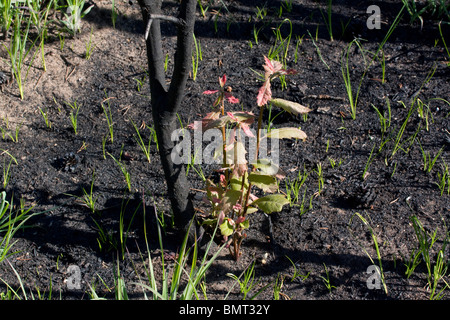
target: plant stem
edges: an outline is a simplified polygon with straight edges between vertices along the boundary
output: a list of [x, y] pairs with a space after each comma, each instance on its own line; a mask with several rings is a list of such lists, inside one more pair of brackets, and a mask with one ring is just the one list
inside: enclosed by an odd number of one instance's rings
[[[265, 105], [264, 105], [260, 107], [260, 111], [258, 119], [257, 136], [257, 142], [255, 154], [255, 161], [257, 164], [258, 159], [260, 144], [260, 133], [262, 125], [262, 117]], [[244, 209], [242, 216], [246, 217], [248, 206], [248, 202], [252, 185], [251, 181], [249, 183], [247, 193], [245, 198]], [[254, 171], [257, 169], [253, 166], [252, 171]]]
[[[226, 147], [227, 149], [226, 136], [226, 129], [224, 125], [221, 129], [222, 133], [222, 145], [223, 161], [222, 166], [225, 170], [226, 167], [228, 167], [226, 158], [227, 156]], [[222, 116], [224, 116], [225, 111], [224, 110], [224, 100], [222, 97], [221, 108], [220, 108]], [[227, 171], [225, 171], [225, 172], [226, 181], [228, 181], [229, 176], [229, 172]]]
[[257, 137], [257, 142], [255, 156], [255, 161], [257, 161], [258, 160], [260, 144], [260, 133], [262, 125], [262, 117], [265, 105], [264, 107], [264, 105], [260, 107], [260, 112], [258, 120]]

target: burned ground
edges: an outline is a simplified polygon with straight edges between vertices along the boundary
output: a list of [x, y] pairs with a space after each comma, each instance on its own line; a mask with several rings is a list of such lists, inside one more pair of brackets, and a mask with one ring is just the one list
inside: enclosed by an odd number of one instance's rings
[[[437, 183], [450, 159], [449, 104], [436, 98], [448, 100], [450, 96], [448, 56], [443, 46], [436, 19], [425, 16], [423, 28], [416, 20], [413, 24], [406, 13], [384, 46], [385, 64], [385, 82], [380, 61], [376, 59], [362, 81], [355, 119], [351, 118], [349, 102], [342, 76], [342, 54], [352, 39], [359, 37], [365, 50], [376, 51], [401, 8], [397, 1], [375, 1], [381, 10], [381, 29], [368, 30], [366, 9], [373, 1], [334, 1], [332, 14], [334, 41], [330, 37], [316, 2], [292, 0], [292, 11], [277, 15], [281, 1], [227, 1], [211, 6], [204, 17], [198, 12], [195, 33], [203, 51], [195, 79], [189, 79], [180, 119], [185, 126], [211, 110], [212, 98], [202, 94], [203, 90], [216, 89], [218, 77], [226, 74], [234, 95], [240, 99], [244, 110], [257, 112], [256, 97], [260, 84], [256, 72], [262, 72], [263, 58], [276, 41], [274, 31], [287, 17], [292, 23], [292, 36], [287, 63], [299, 73], [289, 78], [285, 89], [276, 81], [273, 90], [274, 96], [295, 101], [313, 109], [306, 118], [282, 113], [271, 122], [273, 127], [291, 126], [300, 128], [308, 134], [306, 141], [280, 141], [280, 165], [291, 181], [306, 172], [308, 176], [300, 191], [297, 203], [269, 216], [259, 213], [253, 215], [243, 246], [243, 256], [235, 263], [224, 249], [207, 274], [205, 280], [208, 299], [223, 299], [235, 282], [226, 273], [240, 275], [254, 260], [257, 284], [253, 292], [269, 284], [257, 298], [273, 300], [274, 281], [284, 279], [281, 298], [300, 299], [428, 299], [426, 264], [422, 261], [408, 279], [405, 274], [406, 266], [418, 244], [411, 219], [414, 215], [431, 235], [437, 228], [439, 239], [433, 247], [432, 260], [448, 235], [445, 227], [449, 219], [449, 196], [446, 188], [442, 195]], [[25, 99], [21, 100], [14, 82], [0, 84], [2, 128], [13, 134], [20, 125], [17, 143], [7, 135], [0, 142], [0, 148], [7, 151], [18, 160], [11, 166], [9, 182], [5, 189], [16, 205], [22, 199], [39, 214], [32, 218], [33, 227], [17, 233], [14, 248], [17, 252], [1, 264], [1, 278], [13, 287], [19, 285], [12, 266], [30, 289], [48, 290], [51, 282], [54, 298], [87, 299], [89, 286], [95, 284], [99, 296], [112, 297], [102, 281], [112, 288], [118, 263], [131, 298], [142, 299], [141, 289], [131, 284], [144, 276], [145, 244], [143, 222], [145, 209], [149, 243], [155, 262], [159, 261], [155, 211], [164, 214], [165, 222], [170, 221], [170, 208], [156, 143], [150, 142], [150, 163], [138, 145], [132, 121], [140, 128], [146, 143], [151, 137], [152, 120], [146, 69], [144, 28], [136, 1], [118, 4], [119, 16], [114, 29], [111, 23], [110, 1], [95, 1], [95, 6], [85, 18], [81, 34], [76, 38], [66, 37], [63, 49], [56, 33], [51, 34], [45, 49], [46, 72], [39, 57], [34, 60], [25, 85]], [[366, 62], [358, 47], [353, 44], [350, 57], [350, 71], [353, 89], [357, 89]], [[167, 74], [171, 73], [175, 35], [174, 27], [163, 23], [163, 47], [169, 55]], [[388, 291], [370, 288], [368, 268], [381, 263]], [[188, 173], [196, 206], [201, 207], [203, 181], [193, 168]], [[67, 284], [70, 264], [80, 267], [82, 281], [80, 290], [69, 290]], [[180, 244], [169, 222], [162, 241], [168, 253], [177, 251]], [[119, 235], [120, 209], [124, 208], [124, 226], [130, 226], [123, 261]], [[90, 189], [93, 176], [96, 213], [92, 212], [77, 199]], [[405, 120], [415, 97], [423, 102], [428, 121], [415, 110], [406, 124]], [[391, 123], [383, 135], [375, 107], [387, 114], [390, 106]], [[118, 166], [110, 154], [124, 163], [131, 176], [130, 191]], [[76, 135], [69, 118], [75, 100], [80, 109]], [[110, 133], [102, 105], [112, 111], [114, 141], [107, 140]], [[424, 168], [423, 154], [433, 157], [441, 153], [428, 173]], [[91, 30], [95, 48], [89, 60], [84, 57]], [[0, 71], [9, 77], [5, 51], [1, 48]], [[167, 1], [165, 12], [176, 14], [176, 2]], [[404, 132], [400, 140], [402, 148], [394, 152], [399, 131], [405, 122]], [[255, 12], [266, 5], [268, 13], [264, 19], [258, 18]], [[377, 257], [370, 227], [377, 238], [381, 261]], [[47, 112], [52, 128], [46, 126], [39, 108]], [[227, 298], [237, 299], [241, 296], [236, 285]], [[293, 279], [294, 269], [291, 260], [304, 278]], [[205, 175], [213, 174], [214, 166], [202, 166]], [[284, 39], [289, 32], [287, 21], [281, 28]], [[442, 24], [443, 33], [449, 43], [448, 25]], [[7, 154], [2, 153], [3, 168], [10, 160]], [[356, 212], [366, 218], [370, 225], [364, 225]], [[286, 181], [281, 181], [279, 190], [286, 192]], [[260, 29], [257, 44], [253, 33]], [[331, 290], [326, 287], [327, 270]], [[269, 122], [268, 113], [264, 119], [265, 126]], [[296, 41], [302, 38], [296, 52]]]

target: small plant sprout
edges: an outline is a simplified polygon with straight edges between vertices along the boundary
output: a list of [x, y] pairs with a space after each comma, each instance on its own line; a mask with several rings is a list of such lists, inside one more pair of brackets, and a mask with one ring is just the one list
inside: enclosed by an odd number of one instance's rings
[[[105, 90], [105, 92], [106, 98], [102, 101], [101, 106], [107, 122], [108, 126], [109, 137], [112, 144], [114, 140], [114, 136], [113, 125], [114, 125], [112, 117], [111, 107], [110, 103], [110, 99], [113, 99], [113, 97], [108, 97]], [[107, 107], [103, 104], [106, 102], [107, 102]]]
[[[208, 216], [203, 217], [203, 225], [205, 229], [218, 224], [224, 241], [227, 245], [233, 258], [237, 260], [241, 256], [240, 246], [246, 236], [245, 231], [249, 226], [249, 214], [260, 210], [267, 214], [281, 211], [289, 202], [283, 194], [276, 192], [278, 188], [277, 179], [284, 178], [277, 165], [265, 158], [261, 158], [260, 150], [262, 141], [266, 142], [268, 138], [278, 141], [277, 139], [306, 139], [306, 134], [298, 128], [281, 128], [273, 129], [262, 137], [261, 133], [263, 112], [266, 105], [271, 104], [295, 115], [306, 113], [311, 110], [301, 105], [287, 100], [272, 98], [271, 81], [283, 75], [291, 75], [297, 73], [293, 70], [284, 68], [280, 62], [264, 57], [264, 81], [258, 92], [256, 103], [259, 108], [259, 114], [258, 118], [252, 113], [243, 111], [231, 112], [225, 112], [225, 102], [236, 103], [240, 101], [231, 94], [232, 89], [226, 85], [227, 79], [225, 75], [219, 78], [220, 89], [204, 91], [205, 94], [218, 94], [213, 106], [219, 110], [208, 113], [201, 122], [195, 122], [187, 128], [203, 131], [214, 128], [221, 130], [222, 134], [222, 145], [216, 149], [217, 154], [222, 157], [219, 182], [214, 182], [209, 179], [206, 180], [206, 201], [212, 206]], [[245, 155], [244, 136], [256, 140], [254, 158], [247, 160]], [[253, 194], [254, 187], [262, 191], [264, 195], [259, 197]], [[254, 134], [250, 127], [257, 120], [257, 130]], [[231, 133], [227, 138], [226, 126]]]
[[110, 157], [114, 160], [119, 167], [122, 173], [127, 186], [128, 191], [131, 192], [131, 176], [125, 165], [120, 161], [120, 156], [118, 161], [113, 155], [108, 152], [107, 152]]
[[306, 181], [309, 175], [309, 174], [305, 169], [303, 173], [299, 172], [298, 177], [292, 180], [288, 178], [285, 179], [286, 195], [286, 197], [289, 201], [291, 207], [293, 206], [297, 206], [300, 199], [299, 197], [300, 195], [300, 191], [302, 187]]
[[93, 215], [91, 215], [91, 218], [94, 223], [96, 227], [97, 234], [98, 236], [96, 240], [99, 247], [99, 250], [103, 252], [107, 252], [111, 250], [117, 250], [118, 246], [117, 240], [114, 236], [112, 230], [106, 230], [102, 224], [95, 219]]
[[146, 79], [146, 75], [143, 75], [140, 79], [138, 78], [134, 78], [134, 79], [136, 82], [136, 88], [139, 93], [144, 85]]
[[13, 159], [10, 159], [9, 163], [7, 165], [5, 158], [3, 161], [3, 172], [2, 185], [3, 189], [6, 189], [9, 183], [11, 177], [10, 173], [10, 169], [13, 161]]
[[284, 0], [281, 4], [282, 8], [285, 10], [287, 11], [285, 12], [291, 13], [293, 8], [293, 4], [292, 1], [294, 0]]
[[303, 39], [305, 35], [299, 36], [298, 34], [296, 37], [296, 45], [294, 53], [294, 62], [296, 63], [298, 62], [299, 54], [299, 49], [302, 44], [303, 40]]
[[11, 4], [12, 0], [5, 0], [1, 2], [0, 3], [0, 31], [3, 33], [0, 35], [0, 39], [2, 40], [6, 39], [8, 30], [9, 30], [13, 22], [13, 12], [12, 12], [14, 8]]
[[85, 55], [86, 60], [88, 60], [90, 59], [94, 49], [95, 49], [95, 44], [92, 43], [93, 28], [91, 28], [91, 33], [90, 31], [89, 39], [86, 44], [86, 48]]
[[[385, 44], [396, 28], [401, 19], [404, 5], [397, 15], [388, 31], [370, 60], [367, 62], [365, 53], [368, 52], [363, 47], [359, 39], [355, 39], [349, 43], [349, 45], [343, 51], [341, 58], [341, 70], [346, 92], [349, 100], [351, 112], [351, 116], [353, 120], [356, 118], [356, 110], [361, 89], [364, 80], [375, 59], [380, 59], [379, 54], [382, 50]], [[352, 51], [351, 49], [354, 44], [358, 47], [359, 51], [362, 55], [364, 62], [364, 69], [359, 80], [356, 90], [352, 89], [351, 78], [351, 73], [349, 65], [349, 58]], [[383, 75], [383, 79], [384, 81], [385, 63], [384, 54], [383, 52], [381, 60]]]
[[169, 217], [166, 217], [164, 210], [162, 210], [155, 208], [157, 218], [159, 226], [157, 227], [161, 227], [164, 233], [166, 234], [166, 232], [168, 229], [172, 229], [175, 225], [174, 216], [172, 213]]
[[96, 209], [97, 196], [96, 198], [93, 193], [94, 188], [95, 172], [93, 172], [92, 179], [89, 191], [86, 191], [83, 187], [83, 195], [80, 200], [82, 201], [84, 205], [90, 209], [92, 213], [95, 213]]
[[367, 65], [363, 49], [358, 39], [355, 39], [348, 45], [347, 50], [344, 50], [341, 59], [341, 69], [346, 91], [350, 104], [351, 116], [353, 120], [356, 118], [356, 110], [359, 96], [361, 87], [365, 76], [365, 72], [361, 77], [355, 94], [353, 91], [351, 81], [351, 72], [350, 68], [349, 59], [351, 52], [352, 44], [356, 44], [363, 56], [364, 61]]
[[81, 30], [81, 20], [90, 12], [94, 5], [92, 5], [84, 9], [85, 4], [85, 0], [67, 0], [67, 8], [66, 13], [64, 13], [65, 20], [60, 21], [65, 25], [66, 29], [72, 36], [76, 36]]
[[265, 4], [262, 8], [258, 8], [260, 7], [256, 6], [256, 15], [257, 19], [264, 20], [264, 19], [267, 15], [268, 14], [268, 10]]
[[296, 263], [294, 263], [287, 255], [286, 257], [290, 262], [292, 265], [294, 269], [293, 275], [291, 277], [291, 282], [298, 278], [301, 278], [302, 281], [306, 280], [309, 277], [310, 273], [309, 271], [306, 275], [300, 274], [300, 270], [297, 267]]
[[78, 133], [78, 116], [81, 106], [77, 104], [77, 101], [73, 101], [75, 102], [72, 104], [68, 102], [65, 103], [72, 109], [69, 114], [69, 116], [75, 135], [79, 134]]
[[[144, 235], [148, 257], [144, 263], [144, 256], [142, 259], [148, 284], [144, 284], [141, 280], [138, 271], [139, 282], [134, 284], [142, 288], [144, 293], [144, 299], [163, 300], [191, 300], [199, 297], [198, 287], [200, 287], [204, 295], [205, 293], [204, 289], [201, 284], [207, 271], [224, 247], [222, 246], [214, 253], [210, 252], [211, 247], [213, 240], [210, 241], [206, 247], [203, 258], [198, 255], [198, 241], [195, 241], [193, 246], [188, 246], [188, 231], [184, 238], [180, 249], [174, 258], [175, 262], [173, 268], [169, 268], [167, 263], [168, 257], [164, 249], [163, 245], [161, 229], [157, 223], [157, 232], [159, 241], [161, 256], [161, 273], [157, 273], [162, 276], [162, 284], [155, 276], [155, 270], [152, 262], [151, 251], [148, 243], [145, 219], [145, 203], [143, 203], [144, 219]], [[187, 277], [187, 283], [183, 281], [184, 275]], [[158, 289], [158, 283], [161, 283], [161, 290]], [[155, 216], [157, 219], [156, 205], [155, 203]], [[192, 220], [188, 227], [192, 228]], [[152, 293], [148, 297], [146, 291]], [[188, 261], [192, 261], [189, 266]]]
[[274, 300], [280, 300], [280, 297], [282, 297], [286, 300], [290, 300], [289, 296], [281, 292], [282, 288], [283, 288], [284, 280], [285, 276], [281, 274], [278, 274], [273, 288], [273, 292]]
[[[270, 49], [267, 57], [271, 60], [275, 60], [281, 62], [284, 68], [287, 64], [289, 48], [292, 36], [293, 30], [292, 22], [288, 19], [284, 19], [278, 26], [277, 28], [273, 30], [275, 37], [275, 43]], [[284, 38], [283, 38], [281, 30], [285, 23], [288, 23], [290, 29], [288, 35]], [[286, 75], [282, 74], [278, 76], [282, 85], [282, 89], [286, 88], [285, 76]]]
[[329, 70], [331, 70], [330, 66], [327, 64], [322, 55], [321, 51], [319, 47], [316, 43], [316, 42], [312, 36], [309, 30], [307, 30], [308, 35], [309, 35], [312, 42], [320, 59], [327, 68]]
[[60, 51], [62, 52], [64, 48], [65, 44], [65, 35], [60, 33], [58, 33], [58, 35], [60, 46]]
[[331, 20], [332, 14], [332, 0], [327, 0], [327, 19], [325, 16], [321, 8], [320, 7], [320, 12], [322, 16], [328, 32], [331, 41], [334, 41], [333, 33], [332, 28], [332, 18]]
[[103, 159], [107, 160], [106, 159], [106, 143], [108, 139], [108, 136], [104, 136], [102, 139], [102, 149]]
[[170, 59], [169, 58], [169, 54], [166, 54], [164, 64], [164, 71], [167, 72]]
[[[245, 300], [252, 289], [259, 285], [260, 282], [255, 282], [255, 259], [244, 271], [239, 277], [231, 273], [228, 273], [227, 276], [235, 280], [238, 285], [239, 283], [240, 292], [243, 296], [243, 300]], [[262, 291], [266, 289], [268, 285], [266, 285], [252, 296], [252, 299], [255, 299]], [[234, 288], [234, 284], [230, 290], [230, 293], [233, 286]]]
[[430, 173], [432, 170], [436, 162], [441, 155], [444, 149], [444, 147], [443, 147], [438, 151], [434, 157], [432, 157], [431, 153], [423, 150], [423, 148], [419, 140], [419, 146], [422, 154], [423, 162], [423, 171]]
[[96, 213], [96, 207], [97, 197], [94, 196], [93, 192], [94, 188], [95, 172], [93, 172], [92, 177], [92, 178], [89, 190], [87, 190], [84, 188], [82, 188], [83, 194], [82, 196], [78, 196], [69, 194], [67, 195], [77, 198], [78, 201], [88, 208], [89, 208], [92, 213]]
[[313, 199], [316, 195], [317, 194], [312, 194], [309, 199], [309, 203], [307, 207], [306, 204], [307, 197], [306, 196], [307, 188], [306, 186], [302, 197], [302, 201], [300, 204], [300, 209], [299, 216], [301, 216], [313, 208], [312, 203]]
[[130, 119], [131, 122], [135, 130], [136, 134], [135, 139], [142, 151], [143, 151], [148, 162], [151, 163], [150, 144], [151, 146], [151, 137], [149, 137], [148, 142], [149, 143], [145, 144], [139, 129], [134, 122]]
[[[4, 140], [7, 135], [11, 140], [12, 142], [17, 143], [18, 143], [19, 139], [19, 135], [20, 129], [22, 125], [20, 122], [15, 128], [14, 133], [9, 132], [4, 129], [5, 128], [0, 128], [1, 132], [2, 130], [2, 136]], [[9, 126], [9, 122], [7, 125], [7, 129]]]
[[386, 98], [387, 111], [388, 111], [387, 115], [383, 112], [373, 105], [372, 106], [375, 110], [378, 116], [380, 124], [380, 129], [382, 136], [382, 140], [385, 140], [383, 139], [388, 130], [391, 125], [391, 118], [392, 118], [390, 102], [388, 98]]
[[[26, 59], [34, 45], [37, 40], [34, 41], [31, 45], [27, 46], [29, 31], [30, 31], [31, 19], [28, 19], [24, 33], [21, 29], [21, 25], [23, 20], [24, 13], [19, 10], [15, 10], [14, 16], [14, 20], [13, 31], [12, 36], [10, 40], [10, 44], [9, 48], [4, 45], [5, 49], [6, 49], [9, 56], [9, 62], [11, 71], [18, 86], [20, 97], [22, 99], [24, 99], [24, 89], [23, 87], [28, 75], [28, 72], [32, 64], [32, 60], [29, 64], [27, 71], [25, 75], [23, 75], [23, 67]], [[33, 56], [32, 59], [33, 61], [35, 56]]]
[[331, 284], [329, 273], [325, 263], [324, 264], [325, 276], [320, 276], [321, 280], [322, 279], [325, 286], [329, 292], [330, 294], [332, 290], [333, 289], [337, 288]]
[[204, 3], [203, 5], [202, 0], [197, 0], [198, 5], [200, 9], [202, 15], [205, 19], [206, 15], [207, 11], [208, 11], [210, 2], [208, 0], [207, 5], [208, 6], [204, 6]]
[[430, 108], [429, 104], [427, 104], [420, 99], [417, 99], [417, 109], [419, 118], [421, 118], [425, 124], [425, 127], [426, 131], [429, 131], [429, 123], [435, 122], [434, 121]]
[[376, 145], [375, 143], [371, 151], [368, 159], [365, 166], [362, 176], [362, 180], [364, 180], [370, 175], [369, 168], [374, 159], [374, 152]]
[[[418, 244], [417, 253], [414, 265], [415, 268], [421, 261], [417, 261], [417, 257], [421, 256], [424, 263], [426, 264], [428, 287], [430, 291], [430, 299], [441, 299], [443, 295], [444, 290], [450, 286], [445, 280], [445, 277], [447, 273], [447, 262], [444, 261], [444, 256], [447, 250], [449, 232], [446, 230], [442, 246], [437, 252], [437, 257], [435, 262], [433, 264], [433, 246], [438, 243], [438, 235], [437, 237], [438, 228], [432, 233], [427, 232], [422, 224], [416, 216], [412, 216], [410, 219], [414, 229]], [[442, 289], [438, 291], [438, 285], [442, 280], [445, 284]]]
[[381, 82], [384, 84], [386, 81], [385, 76], [386, 78], [386, 59], [385, 55], [384, 50], [381, 50], [381, 53], [382, 55], [380, 59], [380, 63], [382, 70], [382, 77]]
[[48, 110], [47, 108], [43, 109], [39, 107], [38, 108], [44, 120], [46, 127], [46, 128], [51, 129], [52, 125], [52, 124], [48, 117]]
[[[23, 201], [20, 209], [14, 209], [13, 200], [12, 196], [10, 202], [6, 200], [6, 192], [2, 191], [0, 194], [0, 262], [7, 261], [8, 257], [16, 252], [11, 252], [11, 250], [16, 241], [12, 241], [16, 232], [19, 230], [27, 227], [26, 223], [31, 218], [40, 213], [32, 213], [32, 207], [28, 208], [24, 208]], [[18, 275], [16, 271], [16, 275]]]
[[[440, 23], [439, 21], [438, 27], [439, 25], [439, 30], [443, 44], [447, 54], [447, 55], [450, 60], [450, 52], [448, 48], [444, 37], [442, 31], [441, 25], [442, 21]], [[449, 66], [450, 68], [450, 62], [447, 62], [447, 66]]]
[[441, 171], [437, 173], [437, 182], [434, 183], [438, 186], [438, 187], [440, 191], [440, 195], [443, 196], [447, 186], [447, 194], [450, 195], [450, 175], [449, 166], [444, 160], [441, 166]]
[[284, 110], [280, 111], [279, 113], [274, 116], [272, 116], [272, 111], [273, 107], [271, 103], [268, 108], [269, 109], [268, 122], [268, 123], [266, 127], [267, 132], [270, 133], [270, 132], [272, 128], [273, 122], [277, 117], [283, 113], [284, 113]]
[[113, 27], [115, 30], [116, 24], [116, 23], [118, 15], [117, 10], [115, 4], [115, 0], [112, 0], [112, 1], [111, 18]]
[[[353, 233], [350, 228], [354, 217], [358, 217], [361, 221], [368, 229], [371, 235], [377, 256], [377, 257], [379, 264], [379, 268], [376, 269], [380, 280], [383, 285], [384, 290], [387, 295], [388, 291], [387, 287], [383, 270], [381, 255], [378, 242], [378, 238], [373, 229], [370, 225], [369, 223], [360, 213], [356, 212], [351, 218], [349, 224], [349, 230], [354, 237]], [[365, 248], [360, 244], [359, 244], [370, 260], [373, 265], [375, 265], [375, 263], [371, 256]]]
[[127, 201], [123, 200], [121, 206], [119, 218], [119, 235], [121, 247], [122, 255], [122, 261], [125, 257], [126, 247], [126, 242], [130, 233], [130, 229], [134, 219], [141, 205], [141, 203], [136, 207], [134, 211], [128, 224], [127, 228], [125, 228], [126, 226], [124, 221], [124, 217], [127, 212], [127, 209], [130, 199], [127, 199]]
[[258, 45], [259, 34], [260, 32], [264, 27], [265, 26], [262, 26], [258, 28], [254, 24], [253, 31], [253, 37], [256, 45]]
[[187, 164], [186, 173], [187, 176], [191, 167], [192, 168], [195, 169], [194, 170], [201, 179], [202, 179], [205, 183], [207, 179], [200, 165], [199, 164], [197, 168], [195, 164], [196, 163], [196, 159], [197, 153], [196, 153], [192, 155], [191, 156], [191, 162]]
[[195, 82], [197, 75], [199, 63], [202, 59], [202, 54], [200, 41], [196, 39], [195, 35], [193, 34], [194, 43], [195, 47], [195, 55], [193, 51], [192, 56], [192, 78]]
[[318, 169], [313, 171], [317, 174], [318, 180], [318, 193], [319, 195], [322, 191], [324, 186], [324, 182], [323, 173], [322, 164], [319, 162], [316, 167]]

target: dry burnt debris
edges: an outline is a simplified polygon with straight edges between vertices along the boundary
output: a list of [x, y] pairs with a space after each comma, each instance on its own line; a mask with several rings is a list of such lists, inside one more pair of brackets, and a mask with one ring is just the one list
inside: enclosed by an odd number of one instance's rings
[[376, 198], [376, 184], [367, 184], [355, 182], [352, 183], [348, 183], [344, 186], [342, 186], [335, 196], [336, 196], [336, 201], [335, 199], [336, 206], [347, 209], [367, 209], [371, 207]]
[[55, 158], [53, 159], [52, 164], [59, 170], [66, 172], [74, 173], [80, 164], [80, 156], [77, 154], [73, 152], [69, 152], [64, 155], [65, 156]]
[[5, 84], [6, 83], [8, 79], [5, 73], [0, 71], [0, 85], [3, 84]]

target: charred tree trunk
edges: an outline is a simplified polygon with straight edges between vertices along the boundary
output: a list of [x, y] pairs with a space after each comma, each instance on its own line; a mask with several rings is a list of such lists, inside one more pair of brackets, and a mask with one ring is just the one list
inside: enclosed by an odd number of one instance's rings
[[[147, 27], [146, 32], [146, 41], [151, 97], [152, 116], [159, 145], [160, 157], [164, 172], [176, 226], [184, 231], [194, 215], [193, 205], [189, 197], [189, 184], [186, 177], [184, 164], [176, 164], [172, 161], [171, 154], [175, 144], [171, 139], [172, 132], [177, 129], [176, 115], [180, 107], [191, 66], [191, 59], [196, 6], [197, 0], [182, 0], [180, 6], [179, 17], [164, 16], [161, 11], [162, 0], [139, 0], [144, 21]], [[177, 24], [177, 46], [174, 59], [174, 69], [170, 85], [166, 86], [166, 79], [164, 69], [164, 63], [165, 57], [162, 50], [160, 20], [167, 20]]]

